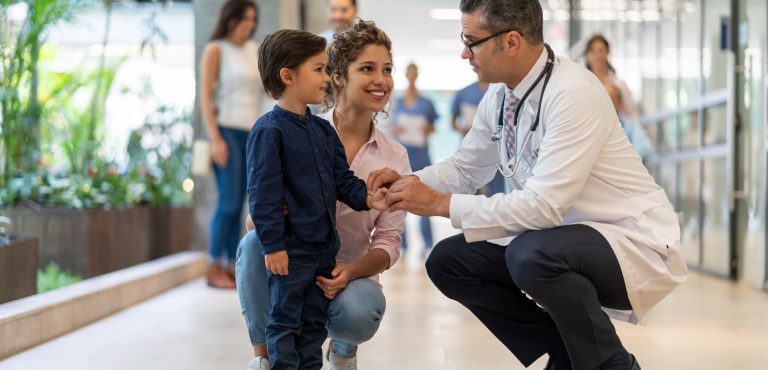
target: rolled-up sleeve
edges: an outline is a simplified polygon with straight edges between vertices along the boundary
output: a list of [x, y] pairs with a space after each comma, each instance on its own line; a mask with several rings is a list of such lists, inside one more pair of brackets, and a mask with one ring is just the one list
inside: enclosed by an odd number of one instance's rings
[[[391, 268], [399, 259], [405, 220], [407, 213], [403, 211], [390, 212], [386, 211], [379, 214], [374, 223], [374, 230], [371, 240], [371, 249], [380, 249], [384, 251], [388, 254], [390, 261], [388, 268]], [[409, 174], [412, 172], [406, 152], [403, 150], [393, 167], [399, 174]]]

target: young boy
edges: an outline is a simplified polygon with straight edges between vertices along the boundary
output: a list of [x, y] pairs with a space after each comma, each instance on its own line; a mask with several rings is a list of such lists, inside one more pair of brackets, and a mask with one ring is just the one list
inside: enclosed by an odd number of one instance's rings
[[322, 344], [326, 338], [327, 309], [329, 302], [315, 282], [317, 276], [329, 277], [335, 265], [335, 255], [340, 247], [335, 227], [336, 200], [341, 201], [358, 211], [374, 208], [382, 210], [387, 208], [384, 199], [385, 190], [381, 189], [371, 196], [367, 192], [366, 185], [350, 171], [343, 147], [333, 127], [326, 121], [310, 114], [308, 105], [322, 103], [330, 77], [325, 72], [327, 59], [325, 39], [307, 32], [294, 30], [281, 30], [266, 37], [259, 50], [259, 69], [266, 93], [279, 101], [273, 110], [261, 117], [250, 131], [247, 148], [249, 210], [264, 251], [272, 302], [267, 329], [267, 345], [272, 369], [320, 369], [322, 365]]

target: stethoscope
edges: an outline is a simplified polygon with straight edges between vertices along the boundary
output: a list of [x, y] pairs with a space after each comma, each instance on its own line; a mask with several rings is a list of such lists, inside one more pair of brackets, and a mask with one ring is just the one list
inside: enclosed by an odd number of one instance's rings
[[[533, 83], [523, 95], [518, 104], [515, 110], [515, 116], [513, 125], [516, 130], [520, 116], [520, 112], [526, 100], [543, 78], [543, 81], [536, 116], [534, 121], [530, 127], [521, 147], [525, 148], [531, 137], [538, 127], [540, 121], [541, 105], [544, 92], [553, 72], [554, 64], [554, 53], [549, 45], [545, 44], [547, 55], [545, 67]], [[501, 147], [504, 124], [504, 106], [506, 97], [506, 93], [502, 99], [500, 112], [498, 118], [496, 131], [491, 135], [491, 141], [496, 143]], [[517, 163], [522, 152], [516, 144], [513, 155], [514, 163], [514, 168], [511, 174], [504, 173], [501, 163], [497, 165], [498, 170], [504, 177], [508, 178], [515, 177], [518, 168]], [[500, 157], [501, 160], [501, 149], [499, 149]]]

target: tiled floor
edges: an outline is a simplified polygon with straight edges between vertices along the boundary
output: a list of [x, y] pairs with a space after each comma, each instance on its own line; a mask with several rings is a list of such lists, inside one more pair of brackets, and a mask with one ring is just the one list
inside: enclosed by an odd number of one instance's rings
[[[236, 295], [233, 291], [212, 290], [197, 280], [75, 332], [0, 362], [1, 370], [54, 369], [58, 370], [115, 369], [244, 369], [251, 354]], [[644, 369], [685, 370], [768, 370], [768, 294], [714, 278], [693, 274], [689, 281], [658, 306], [645, 328], [617, 322], [618, 329], [628, 349], [637, 355]], [[523, 369], [516, 360], [466, 309], [442, 296], [430, 283], [416, 255], [411, 254], [383, 277], [388, 304], [387, 313], [379, 331], [372, 341], [361, 346], [359, 353], [359, 368], [365, 370], [391, 369], [404, 370], [449, 369]], [[541, 369], [545, 360], [541, 359], [530, 368]]]

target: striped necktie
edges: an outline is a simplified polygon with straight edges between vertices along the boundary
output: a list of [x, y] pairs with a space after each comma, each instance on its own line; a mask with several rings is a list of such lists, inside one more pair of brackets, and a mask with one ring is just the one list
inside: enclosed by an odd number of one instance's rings
[[516, 145], [514, 125], [515, 121], [515, 112], [520, 100], [515, 96], [511, 90], [508, 90], [505, 95], [504, 114], [504, 124], [506, 132], [505, 139], [506, 147], [509, 158], [514, 159]]

